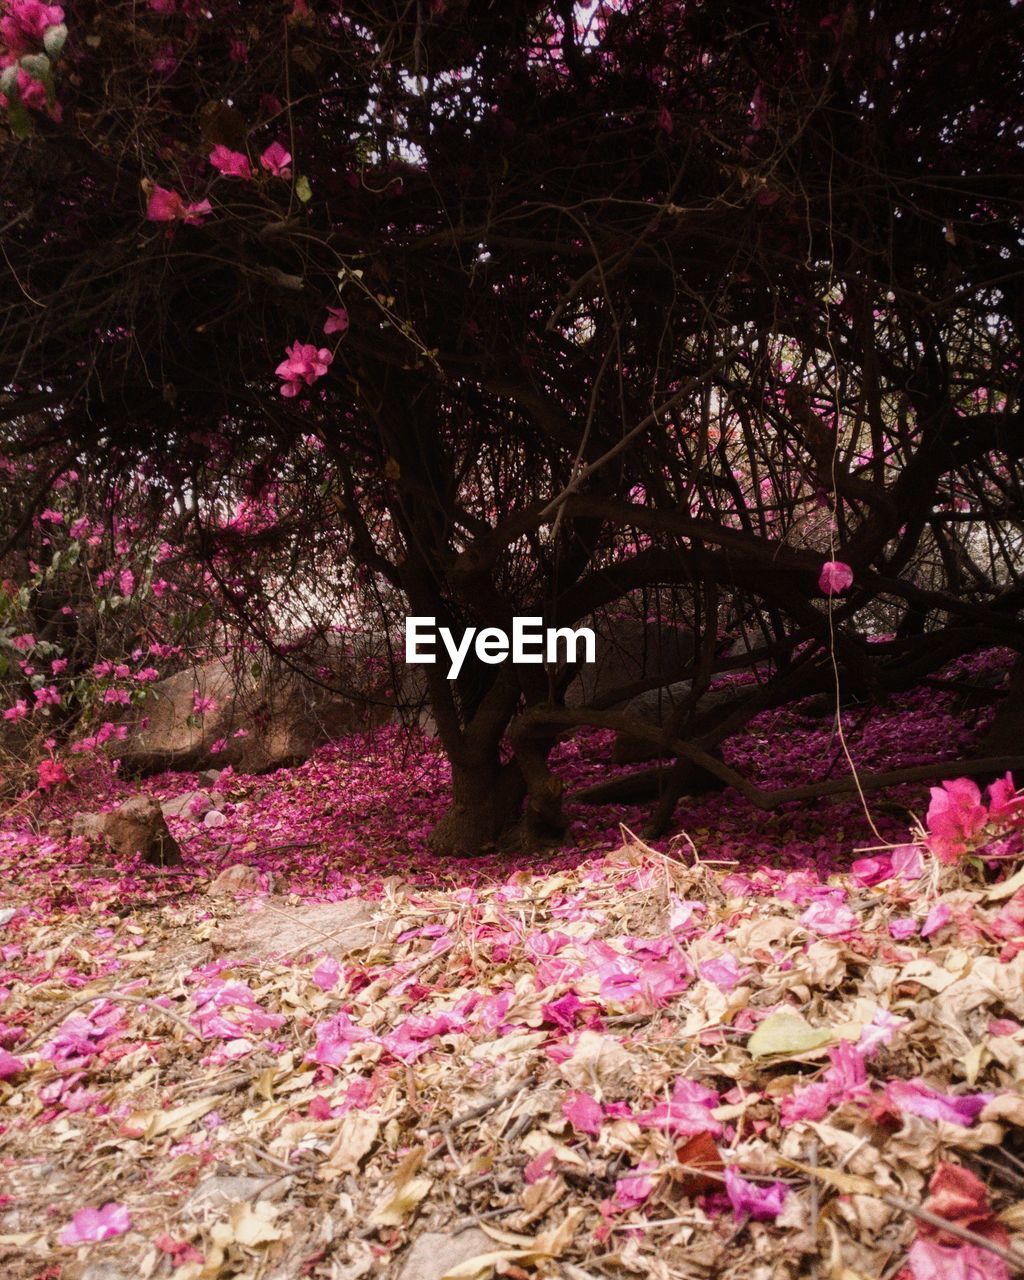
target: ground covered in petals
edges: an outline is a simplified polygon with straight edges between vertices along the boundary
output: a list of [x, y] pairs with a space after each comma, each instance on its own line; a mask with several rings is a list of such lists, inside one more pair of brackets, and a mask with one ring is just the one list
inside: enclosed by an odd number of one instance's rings
[[[569, 846], [542, 858], [440, 864], [425, 852], [425, 834], [443, 804], [443, 769], [431, 744], [383, 740], [372, 757], [350, 742], [267, 778], [222, 777], [223, 819], [171, 818], [186, 867], [164, 872], [121, 860], [47, 827], [73, 800], [10, 815], [0, 835], [0, 1272], [13, 1280], [101, 1280], [400, 1276], [404, 1280], [492, 1276], [834, 1277], [1000, 1280], [1020, 1270], [1024, 1242], [1024, 878], [937, 861], [928, 847], [908, 841], [912, 811], [924, 815], [928, 789], [915, 787], [871, 805], [877, 831], [896, 847], [855, 865], [857, 846], [879, 843], [855, 801], [758, 817], [727, 791], [681, 810], [684, 832], [655, 849], [621, 831], [640, 822], [635, 811], [580, 811]], [[861, 767], [916, 763], [942, 740], [954, 757], [972, 743], [956, 689], [927, 689], [846, 727]], [[758, 721], [730, 758], [769, 783], [808, 779], [839, 768], [831, 727], [798, 709]], [[559, 767], [578, 784], [604, 775], [607, 741], [597, 734], [563, 750]], [[146, 785], [163, 798], [195, 788], [196, 778], [166, 775]], [[88, 800], [91, 807], [114, 804], [130, 787], [113, 779]]]

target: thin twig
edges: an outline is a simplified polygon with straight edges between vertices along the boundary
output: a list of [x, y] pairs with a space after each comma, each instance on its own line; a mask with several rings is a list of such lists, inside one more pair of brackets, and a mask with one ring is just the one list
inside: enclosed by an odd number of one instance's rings
[[922, 1207], [892, 1196], [881, 1194], [879, 1198], [891, 1207], [908, 1214], [919, 1220], [994, 1254], [1020, 1273], [1024, 1274], [1024, 1255], [1011, 1248], [1005, 1247], [968, 1228], [952, 1222]]

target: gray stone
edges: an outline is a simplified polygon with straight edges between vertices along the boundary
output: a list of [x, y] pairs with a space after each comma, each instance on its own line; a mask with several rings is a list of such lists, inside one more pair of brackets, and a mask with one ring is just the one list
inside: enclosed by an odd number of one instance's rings
[[235, 864], [222, 871], [210, 885], [207, 891], [209, 896], [232, 896], [243, 893], [259, 893], [262, 887], [259, 871], [252, 867], [244, 864]]
[[[317, 747], [347, 733], [386, 722], [395, 710], [383, 695], [379, 677], [365, 674], [377, 668], [356, 659], [352, 645], [335, 638], [322, 644], [319, 650], [296, 656], [296, 664], [313, 667], [319, 682], [307, 680], [293, 666], [267, 658], [262, 664], [237, 665], [220, 658], [153, 683], [135, 711], [134, 731], [116, 747], [126, 772], [149, 773], [171, 769], [204, 771], [204, 781], [227, 764], [242, 773], [263, 773], [304, 762]], [[192, 711], [196, 696], [209, 701], [209, 709], [199, 716]]]
[[[679, 708], [686, 705], [692, 693], [692, 681], [682, 681], [638, 695], [623, 707], [623, 713], [660, 727]], [[749, 690], [726, 686], [706, 691], [697, 701], [695, 721], [705, 727], [722, 718], [748, 694]], [[620, 764], [635, 763], [657, 758], [663, 754], [657, 747], [637, 737], [620, 732], [616, 737], [613, 749], [613, 762]]]
[[474, 1227], [454, 1235], [431, 1232], [422, 1234], [415, 1239], [406, 1256], [398, 1280], [438, 1280], [454, 1267], [482, 1254], [494, 1252], [501, 1247], [482, 1231]]
[[180, 865], [182, 860], [179, 847], [168, 830], [159, 802], [150, 795], [137, 795], [110, 812], [96, 814], [84, 813], [76, 815], [71, 824], [71, 835], [103, 840], [119, 855], [141, 854], [147, 863], [158, 866]]
[[195, 790], [183, 794], [161, 804], [161, 809], [165, 818], [172, 817], [184, 817], [200, 820], [210, 809], [219, 809], [225, 799], [220, 793]]
[[219, 950], [239, 958], [277, 954], [291, 956], [326, 953], [340, 959], [352, 952], [366, 949], [387, 938], [387, 924], [373, 924], [375, 904], [359, 899], [349, 899], [342, 902], [296, 905], [283, 901], [269, 901], [257, 910], [239, 915], [223, 922], [210, 939]]
[[204, 1179], [187, 1198], [184, 1204], [185, 1211], [195, 1215], [211, 1210], [218, 1212], [231, 1203], [254, 1201], [263, 1190], [278, 1179], [238, 1175], [213, 1175]]
[[133, 1275], [113, 1263], [100, 1261], [89, 1263], [78, 1275], [78, 1280], [133, 1280]]
[[621, 618], [588, 621], [596, 636], [596, 663], [582, 666], [565, 693], [566, 706], [574, 707], [599, 705], [604, 708], [620, 705], [639, 692], [635, 686], [654, 680], [667, 683], [679, 678], [693, 658], [694, 644], [692, 633], [681, 626], [628, 616]]

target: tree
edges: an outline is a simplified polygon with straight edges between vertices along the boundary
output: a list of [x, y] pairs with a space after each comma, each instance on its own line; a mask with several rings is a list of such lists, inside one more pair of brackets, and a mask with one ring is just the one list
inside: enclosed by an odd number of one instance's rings
[[[545, 763], [557, 735], [587, 722], [642, 731], [678, 762], [657, 777], [663, 826], [696, 767], [735, 784], [716, 748], [759, 709], [834, 686], [881, 698], [981, 644], [1021, 648], [1020, 189], [1021, 36], [1014, 5], [761, 3], [444, 4], [226, 3], [80, 4], [69, 10], [65, 43], [56, 6], [6, 0], [8, 126], [0, 220], [7, 268], [0, 291], [0, 367], [9, 454], [72, 463], [111, 454], [190, 512], [194, 544], [220, 579], [226, 606], [269, 631], [266, 593], [238, 567], [258, 547], [313, 562], [351, 584], [351, 566], [386, 611], [435, 615], [443, 626], [506, 625], [514, 614], [541, 613], [551, 625], [575, 624], [656, 587], [677, 599], [695, 633], [694, 699], [658, 731], [603, 708], [561, 705], [572, 671], [466, 663], [457, 682], [427, 667], [430, 705], [453, 770], [453, 807], [435, 834], [439, 848], [475, 850], [519, 830], [534, 841], [561, 829], [561, 790]], [[697, 696], [721, 667], [722, 628], [753, 619], [769, 677], [714, 724], [694, 717]], [[225, 528], [224, 509], [274, 491], [272, 526]], [[823, 563], [851, 566], [849, 593], [822, 595]]]

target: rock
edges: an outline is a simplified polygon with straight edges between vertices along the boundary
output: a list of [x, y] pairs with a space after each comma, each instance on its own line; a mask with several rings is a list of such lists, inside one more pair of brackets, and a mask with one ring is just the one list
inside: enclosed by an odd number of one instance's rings
[[198, 773], [199, 781], [203, 786], [208, 787], [216, 788], [220, 782], [222, 771], [221, 769], [209, 769]]
[[219, 809], [224, 799], [220, 793], [197, 790], [185, 793], [161, 804], [161, 809], [164, 817], [189, 817], [198, 820], [211, 810]]
[[17, 908], [0, 908], [0, 927], [6, 926], [15, 917]]
[[276, 1178], [262, 1178], [240, 1175], [213, 1175], [204, 1179], [186, 1199], [183, 1206], [186, 1212], [196, 1215], [209, 1210], [219, 1212], [232, 1203], [255, 1200], [261, 1191], [273, 1182], [282, 1182]]
[[306, 954], [329, 954], [341, 959], [351, 952], [366, 949], [386, 938], [386, 926], [373, 924], [375, 904], [355, 898], [340, 902], [294, 906], [283, 901], [267, 903], [258, 910], [224, 921], [210, 939], [222, 951], [240, 958], [281, 954], [297, 957]]
[[222, 871], [210, 885], [207, 891], [209, 896], [230, 896], [241, 893], [259, 892], [263, 889], [259, 872], [253, 867], [243, 864], [235, 864]]
[[87, 1265], [84, 1270], [78, 1273], [78, 1280], [132, 1280], [132, 1275], [119, 1267], [109, 1262], [92, 1262]]
[[[216, 782], [222, 768], [229, 765], [241, 773], [262, 773], [303, 762], [319, 746], [346, 733], [386, 722], [395, 711], [377, 686], [364, 688], [363, 670], [377, 670], [356, 660], [338, 641], [305, 659], [316, 667], [318, 679], [352, 691], [340, 694], [309, 680], [292, 667], [272, 660], [240, 669], [221, 658], [154, 683], [134, 713], [137, 729], [116, 747], [126, 771], [142, 774], [172, 769], [205, 771], [203, 780]], [[194, 711], [197, 699], [207, 707], [200, 715]]]
[[[659, 726], [665, 722], [675, 709], [685, 704], [691, 695], [692, 685], [691, 681], [682, 681], [638, 695], [623, 708], [623, 713]], [[749, 690], [726, 687], [707, 690], [697, 701], [696, 715], [705, 725], [723, 717], [748, 694]], [[612, 758], [616, 764], [636, 763], [657, 758], [662, 754], [657, 747], [639, 738], [620, 732], [615, 739]]]
[[151, 796], [139, 795], [128, 800], [116, 809], [106, 813], [76, 815], [72, 822], [72, 835], [105, 840], [116, 853], [126, 857], [140, 852], [145, 862], [157, 866], [180, 865], [182, 861], [180, 849], [168, 829], [158, 801]]
[[683, 627], [628, 617], [587, 622], [596, 634], [596, 663], [583, 666], [566, 691], [566, 706], [573, 707], [600, 705], [604, 709], [616, 706], [641, 692], [636, 686], [654, 679], [667, 683], [679, 679], [694, 656], [693, 634]]
[[474, 1227], [454, 1235], [430, 1232], [417, 1236], [406, 1256], [399, 1274], [399, 1280], [439, 1280], [450, 1270], [460, 1264], [480, 1255], [494, 1252], [497, 1247], [493, 1239], [479, 1229]]
[[53, 838], [60, 839], [67, 838], [70, 833], [70, 827], [68, 823], [61, 819], [54, 819], [47, 822], [45, 829], [47, 834]]

